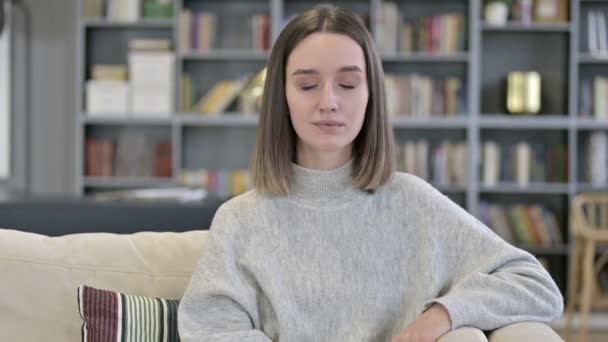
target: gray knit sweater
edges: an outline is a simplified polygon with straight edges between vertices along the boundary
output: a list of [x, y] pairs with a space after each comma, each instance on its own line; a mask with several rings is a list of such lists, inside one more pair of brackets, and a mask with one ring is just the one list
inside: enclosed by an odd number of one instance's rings
[[352, 162], [335, 170], [321, 171], [306, 169], [294, 164], [294, 182], [291, 194], [286, 197], [269, 197], [252, 190], [223, 204], [215, 215], [202, 256], [179, 307], [178, 322], [182, 342], [223, 341], [288, 341], [388, 341], [415, 320], [433, 302], [441, 303], [449, 313], [453, 329], [468, 325], [488, 331], [518, 321], [548, 322], [560, 318], [563, 308], [562, 296], [551, 277], [532, 255], [508, 244], [468, 213], [424, 181], [412, 175], [396, 173], [388, 183], [373, 194], [360, 191], [350, 185]]

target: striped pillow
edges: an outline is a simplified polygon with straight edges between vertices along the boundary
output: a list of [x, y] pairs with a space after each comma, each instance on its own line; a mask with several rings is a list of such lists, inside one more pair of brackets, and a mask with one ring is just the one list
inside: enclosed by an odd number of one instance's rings
[[179, 301], [131, 295], [80, 285], [78, 289], [78, 302], [80, 314], [83, 320], [82, 337], [82, 342], [125, 342], [130, 341], [173, 342], [180, 341], [177, 329], [177, 312]]

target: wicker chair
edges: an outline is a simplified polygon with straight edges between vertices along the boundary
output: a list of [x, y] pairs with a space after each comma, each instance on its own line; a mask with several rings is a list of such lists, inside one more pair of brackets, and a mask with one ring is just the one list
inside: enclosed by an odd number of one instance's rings
[[[573, 249], [570, 255], [570, 266], [568, 278], [568, 301], [566, 311], [566, 328], [567, 340], [570, 340], [571, 326], [573, 314], [576, 307], [580, 306], [580, 327], [577, 341], [587, 341], [587, 326], [590, 309], [595, 308], [608, 308], [608, 295], [602, 293], [598, 275], [608, 260], [608, 250], [604, 247], [608, 247], [608, 193], [581, 193], [574, 198], [571, 208], [571, 221], [570, 228], [573, 241]], [[602, 250], [603, 252], [599, 258], [595, 258]]]

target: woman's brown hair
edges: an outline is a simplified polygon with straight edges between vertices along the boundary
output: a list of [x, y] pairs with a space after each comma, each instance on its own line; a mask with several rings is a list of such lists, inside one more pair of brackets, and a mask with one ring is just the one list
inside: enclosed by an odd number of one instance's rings
[[274, 44], [268, 63], [257, 133], [257, 140], [251, 164], [251, 169], [254, 188], [263, 193], [277, 195], [288, 195], [291, 186], [292, 170], [291, 162], [295, 162], [297, 135], [291, 123], [285, 91], [285, 70], [289, 55], [299, 43], [312, 33], [325, 32], [343, 34], [354, 40], [363, 50], [366, 62], [369, 97], [362, 129], [353, 142], [353, 185], [365, 191], [373, 191], [388, 181], [396, 169], [395, 145], [392, 129], [387, 117], [383, 70], [380, 58], [374, 48], [371, 35], [358, 15], [348, 10], [330, 5], [321, 5], [305, 12], [291, 20], [281, 33]]

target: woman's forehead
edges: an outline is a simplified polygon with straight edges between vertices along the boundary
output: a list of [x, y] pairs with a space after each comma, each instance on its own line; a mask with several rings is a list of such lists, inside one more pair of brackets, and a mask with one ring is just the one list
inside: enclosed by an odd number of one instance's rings
[[365, 60], [363, 50], [358, 43], [346, 35], [333, 33], [313, 33], [300, 42], [291, 53], [288, 59], [287, 70], [293, 72], [296, 70], [306, 70], [310, 73], [337, 72], [354, 72], [358, 70], [365, 70]]

